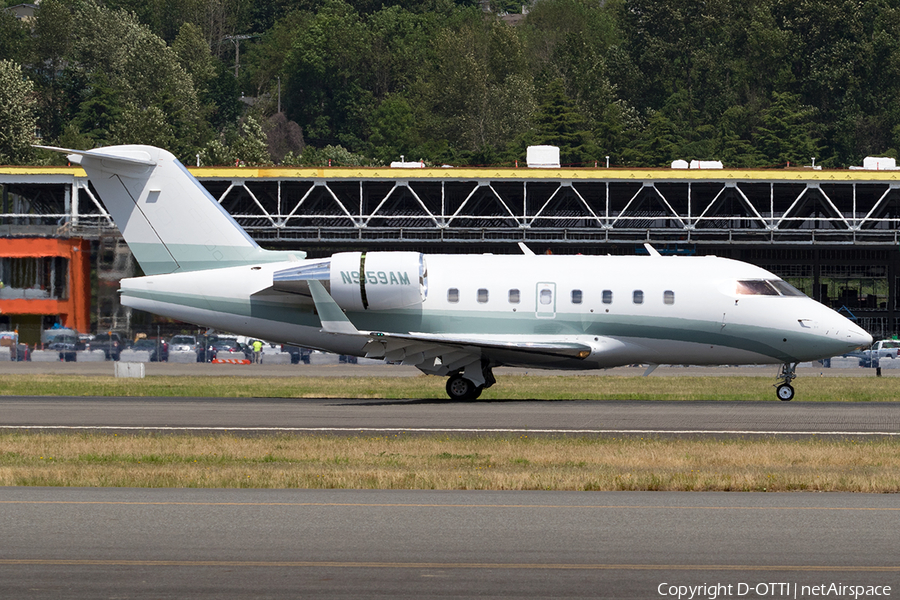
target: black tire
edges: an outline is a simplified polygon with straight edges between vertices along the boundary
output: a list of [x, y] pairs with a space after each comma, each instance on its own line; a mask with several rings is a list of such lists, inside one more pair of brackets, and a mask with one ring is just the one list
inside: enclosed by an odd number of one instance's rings
[[449, 376], [446, 386], [446, 391], [451, 400], [458, 401], [467, 401], [476, 399], [481, 395], [482, 388], [474, 385], [474, 383], [458, 374]]
[[791, 385], [787, 384], [783, 384], [778, 386], [776, 392], [779, 400], [784, 401], [789, 401], [793, 399], [795, 393], [794, 389]]

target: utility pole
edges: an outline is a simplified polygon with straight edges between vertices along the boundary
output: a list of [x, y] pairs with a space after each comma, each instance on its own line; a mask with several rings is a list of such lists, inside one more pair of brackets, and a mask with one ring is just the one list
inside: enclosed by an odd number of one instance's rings
[[239, 70], [239, 63], [240, 41], [254, 37], [256, 37], [252, 35], [244, 34], [242, 35], [224, 36], [223, 39], [232, 41], [235, 46], [235, 72], [234, 74], [235, 78], [238, 78]]

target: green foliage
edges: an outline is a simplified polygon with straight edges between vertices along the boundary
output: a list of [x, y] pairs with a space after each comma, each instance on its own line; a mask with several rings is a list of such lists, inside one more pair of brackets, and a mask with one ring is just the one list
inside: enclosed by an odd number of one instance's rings
[[252, 117], [246, 117], [238, 125], [229, 127], [218, 137], [210, 141], [201, 152], [201, 164], [205, 166], [258, 166], [271, 164], [271, 159], [267, 145], [267, 138], [258, 122]]
[[343, 166], [375, 166], [371, 160], [363, 156], [355, 154], [340, 146], [328, 145], [320, 149], [308, 147], [300, 154], [290, 153], [284, 157], [283, 164], [293, 166], [318, 167], [332, 166], [336, 167]]
[[30, 39], [29, 32], [26, 26], [17, 20], [13, 14], [4, 10], [0, 10], [0, 60], [9, 60], [20, 63], [24, 62], [27, 60], [30, 49]]
[[34, 141], [35, 122], [34, 110], [33, 85], [31, 81], [25, 78], [20, 65], [7, 60], [0, 60], [0, 164], [26, 164], [31, 155], [31, 145]]
[[[384, 163], [404, 155], [434, 163], [497, 164], [523, 157], [528, 143], [560, 145], [562, 162], [590, 164], [609, 155], [613, 164], [662, 166], [677, 158], [721, 159], [729, 166], [771, 166], [809, 162], [837, 167], [859, 164], [865, 155], [896, 155], [900, 142], [900, 6], [879, 0], [806, 0], [790, 3], [767, 0], [710, 0], [699, 3], [647, 0], [540, 0], [515, 27], [498, 16], [503, 10], [518, 12], [520, 5], [501, 0], [489, 3], [494, 12], [484, 13], [476, 0], [43, 0], [31, 28], [0, 11], [0, 59], [12, 60], [34, 84], [32, 112], [45, 139], [96, 145], [122, 142], [163, 144], [185, 160], [201, 151], [207, 161], [231, 164], [238, 159], [260, 164], [286, 159], [321, 163], [324, 150], [353, 163]], [[250, 114], [265, 133], [245, 132]], [[240, 47], [240, 75], [235, 78], [233, 64]]]

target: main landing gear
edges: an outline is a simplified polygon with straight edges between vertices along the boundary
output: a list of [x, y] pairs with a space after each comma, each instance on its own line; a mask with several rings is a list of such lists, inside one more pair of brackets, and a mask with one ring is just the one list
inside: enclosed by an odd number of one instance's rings
[[492, 386], [496, 382], [491, 369], [487, 364], [483, 364], [482, 367], [483, 384], [476, 384], [472, 380], [465, 377], [462, 372], [457, 372], [450, 375], [446, 385], [446, 391], [451, 400], [458, 401], [469, 401], [477, 399], [481, 394], [484, 389]]
[[790, 383], [797, 377], [795, 371], [797, 363], [784, 363], [777, 376], [776, 387], [776, 393], [780, 401], [789, 401], [793, 399], [795, 392]]

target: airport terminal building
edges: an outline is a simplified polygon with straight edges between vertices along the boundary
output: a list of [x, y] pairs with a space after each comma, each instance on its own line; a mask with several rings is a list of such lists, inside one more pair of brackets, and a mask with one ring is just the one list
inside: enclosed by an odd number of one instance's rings
[[[417, 163], [404, 163], [391, 168], [190, 168], [212, 197], [262, 246], [274, 249], [298, 249], [315, 258], [348, 249], [415, 250], [430, 253], [517, 253], [522, 241], [536, 253], [641, 254], [649, 241], [661, 254], [716, 255], [745, 261], [773, 271], [815, 299], [845, 314], [879, 339], [900, 333], [900, 252], [900, 172], [882, 159], [852, 170], [820, 170], [807, 167], [766, 170], [685, 168], [655, 169], [583, 168], [425, 168]], [[136, 274], [137, 266], [81, 168], [74, 167], [0, 167], [0, 237], [12, 240], [3, 247], [20, 249], [0, 254], [0, 330], [22, 321], [47, 323], [61, 320], [47, 305], [29, 317], [17, 317], [32, 309], [20, 302], [52, 282], [54, 296], [61, 300], [82, 293], [85, 264], [60, 255], [45, 261], [22, 248], [44, 248], [25, 239], [76, 239], [90, 254], [89, 317], [92, 331], [114, 329], [130, 333], [136, 317], [117, 303], [118, 279]]]

